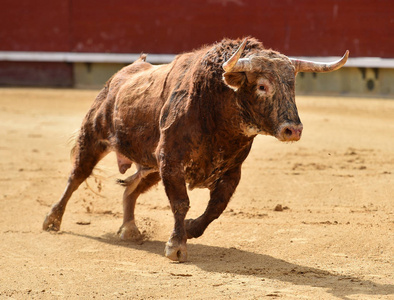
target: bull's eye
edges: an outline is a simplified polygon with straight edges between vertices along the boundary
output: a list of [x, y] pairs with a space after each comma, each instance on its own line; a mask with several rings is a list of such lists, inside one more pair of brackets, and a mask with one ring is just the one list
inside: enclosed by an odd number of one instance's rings
[[260, 78], [259, 77], [256, 83], [256, 91], [259, 96], [263, 98], [272, 96], [273, 92], [273, 87], [270, 81], [267, 79], [263, 77]]

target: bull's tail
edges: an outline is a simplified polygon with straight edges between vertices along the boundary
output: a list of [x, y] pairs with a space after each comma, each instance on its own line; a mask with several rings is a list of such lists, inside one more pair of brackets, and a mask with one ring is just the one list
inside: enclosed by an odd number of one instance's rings
[[125, 187], [128, 186], [128, 182], [126, 180], [118, 179], [116, 181], [117, 185], [118, 184]]
[[72, 147], [70, 153], [70, 159], [73, 163], [74, 162], [76, 153], [77, 143], [78, 138], [80, 133], [80, 129], [77, 129], [72, 133], [68, 139], [67, 144], [68, 145], [72, 145]]
[[[94, 182], [97, 187], [96, 186], [97, 191], [96, 191], [92, 188], [88, 182], [88, 178], [86, 178], [84, 182], [85, 182], [87, 188], [93, 193], [98, 196], [106, 198], [105, 197], [105, 196], [100, 194], [102, 186], [101, 182], [103, 178], [106, 178], [106, 176], [99, 175], [96, 173], [101, 172], [105, 172], [100, 168], [96, 166], [95, 166], [91, 173], [89, 177], [93, 177], [94, 178]], [[78, 129], [73, 132], [69, 138], [67, 142], [68, 145], [72, 145], [72, 147], [70, 151], [70, 159], [73, 164], [74, 164], [75, 160], [77, 154], [78, 140], [80, 134], [80, 130]]]

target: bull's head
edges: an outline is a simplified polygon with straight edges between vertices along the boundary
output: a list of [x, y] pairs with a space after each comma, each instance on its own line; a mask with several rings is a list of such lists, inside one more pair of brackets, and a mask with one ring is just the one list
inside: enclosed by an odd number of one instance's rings
[[277, 52], [270, 50], [266, 50], [247, 58], [240, 58], [247, 42], [246, 38], [241, 45], [231, 58], [222, 65], [225, 72], [223, 75], [224, 82], [230, 87], [236, 91], [238, 104], [244, 121], [241, 125], [244, 133], [248, 135], [265, 134], [274, 136], [281, 141], [296, 141], [300, 139], [303, 127], [298, 115], [297, 108], [295, 102], [295, 77], [298, 72], [328, 72], [336, 70], [340, 68], [346, 63], [349, 52], [347, 51], [341, 59], [332, 63], [320, 63], [289, 58]]

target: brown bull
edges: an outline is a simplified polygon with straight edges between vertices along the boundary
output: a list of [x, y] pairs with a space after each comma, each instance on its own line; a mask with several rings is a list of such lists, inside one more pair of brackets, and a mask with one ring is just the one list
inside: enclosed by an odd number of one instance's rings
[[[228, 40], [177, 56], [170, 64], [155, 66], [145, 62], [145, 56], [121, 70], [108, 81], [97, 97], [82, 124], [76, 144], [73, 150], [73, 167], [65, 190], [59, 202], [54, 205], [43, 223], [44, 230], [59, 230], [66, 205], [72, 194], [91, 173], [96, 164], [110, 151], [116, 151], [120, 173], [125, 173], [132, 163], [136, 164], [137, 172], [120, 183], [125, 186], [123, 199], [124, 217], [119, 233], [122, 239], [140, 239], [140, 233], [134, 222], [134, 209], [137, 197], [162, 180], [169, 199], [175, 222], [173, 232], [165, 247], [165, 255], [172, 260], [185, 261], [187, 257], [186, 239], [199, 237], [213, 220], [219, 217], [226, 207], [240, 180], [242, 163], [249, 154], [254, 138], [258, 134], [271, 135], [282, 141], [297, 141], [301, 138], [302, 128], [295, 102], [295, 77], [298, 71], [323, 72], [337, 70], [345, 64], [349, 52], [339, 61], [327, 64], [291, 59], [277, 52], [264, 48], [262, 44], [253, 38], [243, 40]], [[210, 200], [204, 213], [196, 219], [185, 220], [189, 207], [189, 201], [186, 184], [191, 188], [209, 188]]]

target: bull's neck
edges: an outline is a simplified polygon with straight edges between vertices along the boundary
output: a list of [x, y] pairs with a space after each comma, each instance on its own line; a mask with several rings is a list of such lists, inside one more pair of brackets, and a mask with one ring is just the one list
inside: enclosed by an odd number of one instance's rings
[[235, 99], [231, 99], [234, 97], [229, 97], [226, 99], [219, 99], [221, 100], [218, 105], [215, 105], [211, 111], [211, 115], [215, 125], [213, 129], [214, 134], [220, 139], [242, 146], [250, 143], [257, 134], [250, 134], [245, 131], [243, 118], [239, 108], [236, 104]]

